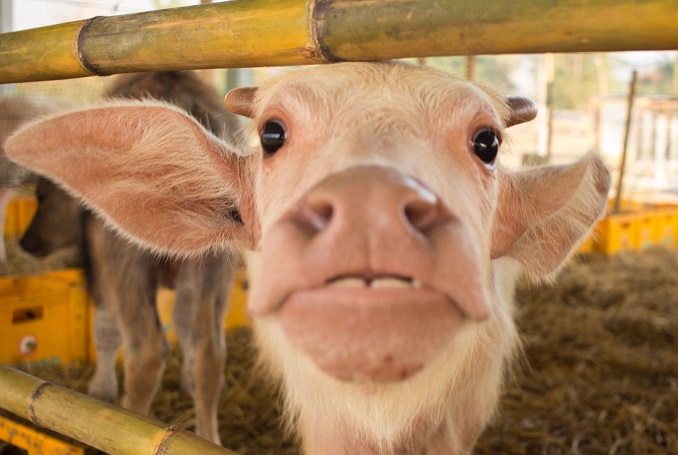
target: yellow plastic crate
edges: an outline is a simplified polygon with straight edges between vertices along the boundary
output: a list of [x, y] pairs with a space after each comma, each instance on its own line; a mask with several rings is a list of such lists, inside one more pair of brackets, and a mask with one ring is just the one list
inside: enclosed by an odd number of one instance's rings
[[54, 437], [5, 417], [0, 416], [0, 440], [5, 441], [14, 446], [26, 451], [28, 455], [84, 455], [85, 451], [83, 447], [72, 444], [58, 438]]
[[0, 350], [0, 363], [13, 365], [25, 362], [86, 363], [88, 359], [88, 340], [89, 302], [82, 272], [74, 268], [35, 276], [26, 276], [0, 279]]
[[653, 238], [655, 245], [670, 248], [675, 248], [678, 244], [678, 210], [666, 208], [657, 210], [654, 214], [654, 219]]
[[225, 324], [227, 329], [243, 326], [250, 326], [250, 320], [246, 313], [248, 296], [249, 283], [247, 273], [245, 269], [238, 269], [235, 275], [234, 281], [230, 296], [229, 307], [226, 317]]
[[600, 228], [600, 237], [598, 243], [598, 248], [600, 252], [611, 255], [623, 251], [629, 251], [637, 248], [639, 236], [639, 219], [637, 213], [631, 212], [630, 213], [608, 214], [606, 218], [601, 221]]
[[591, 253], [595, 250], [596, 245], [596, 241], [594, 235], [589, 235], [578, 247], [574, 253], [580, 254], [584, 254]]
[[659, 227], [657, 222], [658, 220], [657, 212], [653, 210], [651, 211], [644, 211], [637, 214], [637, 228], [635, 244], [635, 249], [642, 250], [659, 245], [657, 240], [659, 236], [658, 229]]
[[4, 230], [4, 234], [5, 238], [9, 238], [21, 236], [27, 229], [37, 209], [37, 202], [34, 196], [20, 196], [12, 198], [7, 207]]

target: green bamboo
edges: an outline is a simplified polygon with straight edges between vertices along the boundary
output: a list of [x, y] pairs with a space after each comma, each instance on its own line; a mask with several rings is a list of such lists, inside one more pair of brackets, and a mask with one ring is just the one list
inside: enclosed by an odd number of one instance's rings
[[0, 34], [0, 82], [47, 80], [54, 78], [74, 78], [92, 75], [83, 69], [73, 46], [73, 37], [77, 35], [84, 21], [80, 21], [40, 28], [22, 32]]
[[[69, 24], [70, 34], [60, 28], [50, 27], [0, 34], [0, 83], [72, 78], [94, 75], [106, 75], [138, 71], [209, 68], [300, 65], [317, 62], [313, 55], [306, 17], [307, 7], [303, 0], [243, 0], [109, 17], [99, 17]], [[48, 49], [58, 50], [52, 54]]]
[[633, 50], [659, 50], [678, 49], [678, 10], [675, 0], [515, 0], [508, 1], [482, 0], [469, 1], [463, 0], [432, 1], [420, 0], [363, 0], [356, 3], [352, 0], [336, 0], [328, 2], [328, 8], [315, 14], [315, 34], [333, 58], [343, 60], [363, 60], [452, 55], [470, 55], [524, 53], [601, 52]]
[[489, 0], [287, 0], [234, 0], [234, 1], [110, 17], [98, 17], [85, 21], [0, 35], [0, 83], [66, 78], [155, 70], [300, 65], [349, 60], [377, 60], [394, 58], [512, 53], [573, 52], [601, 52], [631, 50], [661, 50], [678, 49], [678, 10], [674, 0], [522, 0], [503, 1]]
[[0, 408], [8, 411], [47, 429], [52, 430], [110, 454], [131, 455], [236, 455], [232, 451], [225, 449], [199, 437], [190, 432], [167, 426], [163, 423], [99, 401], [65, 388], [54, 385], [6, 366], [0, 365]]

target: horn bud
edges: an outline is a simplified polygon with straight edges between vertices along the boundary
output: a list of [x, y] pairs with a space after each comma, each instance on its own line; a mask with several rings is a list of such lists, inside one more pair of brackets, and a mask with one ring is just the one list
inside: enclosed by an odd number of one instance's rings
[[242, 87], [240, 88], [236, 88], [229, 91], [226, 96], [224, 102], [226, 108], [229, 112], [251, 118], [254, 116], [254, 104], [257, 88], [255, 87]]
[[538, 110], [536, 103], [530, 99], [516, 96], [508, 96], [506, 99], [507, 104], [510, 109], [510, 115], [506, 122], [506, 128], [533, 120], [536, 117]]

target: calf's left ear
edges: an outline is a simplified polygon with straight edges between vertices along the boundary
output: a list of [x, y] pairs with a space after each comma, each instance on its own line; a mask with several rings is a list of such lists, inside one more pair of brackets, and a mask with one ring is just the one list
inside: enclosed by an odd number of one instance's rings
[[501, 175], [499, 200], [492, 228], [491, 254], [493, 258], [508, 256], [518, 260], [533, 277], [545, 277], [557, 270], [572, 250], [592, 228], [597, 220], [604, 214], [610, 182], [610, 175], [602, 161], [596, 154], [591, 153], [572, 165], [539, 167]]
[[259, 231], [253, 208], [251, 180], [247, 174], [247, 159], [238, 156], [229, 145], [209, 132], [184, 112], [160, 103], [128, 101], [105, 104], [93, 108], [59, 114], [28, 124], [13, 134], [5, 144], [6, 153], [13, 160], [50, 178], [63, 186], [106, 220], [114, 228], [139, 244], [155, 251], [186, 256], [212, 249], [233, 246], [252, 248], [257, 247]]

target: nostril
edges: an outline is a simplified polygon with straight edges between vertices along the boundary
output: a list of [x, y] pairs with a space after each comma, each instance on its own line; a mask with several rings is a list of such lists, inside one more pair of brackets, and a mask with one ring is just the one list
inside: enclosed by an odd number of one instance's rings
[[298, 206], [294, 219], [298, 227], [309, 234], [314, 234], [324, 229], [332, 218], [334, 211], [333, 205], [329, 201], [323, 200], [314, 200], [312, 201], [306, 201]]
[[412, 227], [421, 232], [425, 232], [439, 223], [443, 217], [440, 209], [437, 203], [422, 199], [417, 199], [408, 202], [403, 211], [406, 220]]

